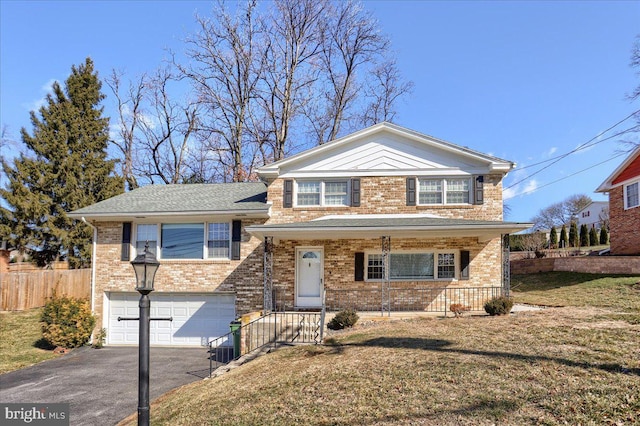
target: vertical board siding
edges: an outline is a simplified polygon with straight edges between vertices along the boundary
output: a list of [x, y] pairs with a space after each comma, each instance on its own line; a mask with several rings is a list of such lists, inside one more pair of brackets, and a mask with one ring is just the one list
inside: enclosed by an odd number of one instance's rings
[[0, 273], [0, 310], [7, 311], [19, 311], [44, 306], [47, 300], [55, 295], [89, 299], [91, 288], [91, 269], [80, 269], [78, 270], [48, 270], [4, 273]]

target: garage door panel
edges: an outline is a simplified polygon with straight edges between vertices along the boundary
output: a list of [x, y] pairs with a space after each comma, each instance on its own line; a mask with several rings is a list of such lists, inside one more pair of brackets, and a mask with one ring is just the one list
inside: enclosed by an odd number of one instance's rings
[[[204, 345], [209, 341], [229, 332], [229, 323], [235, 319], [235, 296], [228, 294], [214, 294], [210, 293], [194, 294], [157, 293], [150, 295], [151, 303], [151, 317], [173, 317], [173, 321], [152, 321], [150, 325], [150, 341], [151, 345], [199, 346]], [[135, 293], [110, 293], [109, 298], [110, 303], [107, 337], [107, 344], [138, 344], [138, 321], [117, 321], [117, 316], [128, 317], [138, 317], [139, 313], [138, 305], [140, 296]]]

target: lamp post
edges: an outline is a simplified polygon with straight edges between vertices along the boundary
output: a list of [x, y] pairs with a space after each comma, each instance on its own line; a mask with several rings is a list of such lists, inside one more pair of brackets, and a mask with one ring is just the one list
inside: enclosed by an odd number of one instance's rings
[[149, 293], [153, 291], [155, 274], [160, 264], [152, 253], [148, 249], [148, 242], [143, 253], [137, 256], [131, 263], [134, 269], [136, 276], [136, 289], [141, 295], [139, 306], [139, 369], [138, 392], [138, 425], [148, 426], [150, 418], [149, 397], [149, 374], [150, 358], [149, 354], [150, 338], [150, 306]]

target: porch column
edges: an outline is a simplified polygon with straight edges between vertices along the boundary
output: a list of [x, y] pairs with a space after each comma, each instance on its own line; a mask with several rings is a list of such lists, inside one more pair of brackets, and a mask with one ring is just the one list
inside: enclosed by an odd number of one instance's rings
[[381, 315], [384, 316], [385, 306], [390, 317], [391, 309], [390, 280], [390, 262], [389, 255], [391, 247], [391, 236], [382, 236], [381, 239], [382, 259], [383, 269], [383, 279], [381, 283]]
[[264, 273], [263, 275], [264, 279], [264, 301], [263, 308], [265, 312], [274, 311], [273, 290], [273, 252], [274, 250], [273, 237], [267, 236], [264, 239], [264, 259], [263, 263]]
[[510, 234], [503, 234], [501, 243], [502, 253], [502, 283], [503, 295], [510, 297]]

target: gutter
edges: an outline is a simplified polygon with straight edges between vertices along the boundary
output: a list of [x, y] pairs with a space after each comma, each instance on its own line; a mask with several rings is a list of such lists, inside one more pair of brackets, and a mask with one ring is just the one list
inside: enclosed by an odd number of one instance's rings
[[91, 269], [92, 267], [91, 282], [91, 311], [93, 315], [95, 312], [95, 304], [94, 297], [95, 289], [96, 267], [96, 262], [97, 240], [97, 228], [87, 221], [85, 217], [81, 217], [82, 222], [83, 222], [89, 226], [93, 229], [92, 256]]

